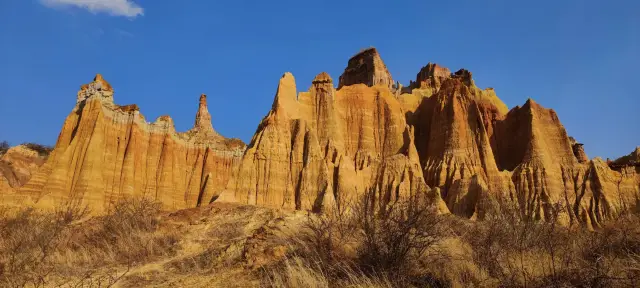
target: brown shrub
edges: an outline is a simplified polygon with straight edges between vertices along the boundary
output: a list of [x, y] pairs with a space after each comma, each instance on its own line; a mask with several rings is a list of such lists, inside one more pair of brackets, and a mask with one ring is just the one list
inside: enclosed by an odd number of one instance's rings
[[443, 240], [447, 233], [442, 223], [443, 218], [435, 214], [425, 199], [414, 197], [398, 201], [378, 209], [374, 206], [375, 193], [367, 193], [355, 202], [346, 203], [320, 214], [309, 214], [300, 237], [293, 242], [295, 253], [291, 258], [272, 270], [268, 278], [287, 287], [300, 283], [296, 275], [307, 275], [303, 279], [314, 279], [316, 287], [334, 286], [341, 287], [347, 284], [357, 287], [367, 287], [356, 283], [370, 283], [376, 287], [399, 287], [431, 285], [441, 283], [430, 274], [417, 271], [413, 267], [416, 259], [435, 257], [438, 252], [435, 244]]
[[455, 216], [437, 216], [430, 212], [429, 207], [418, 199], [408, 199], [374, 210], [373, 195], [365, 195], [357, 205], [352, 205], [349, 213], [331, 211], [322, 215], [310, 215], [296, 252], [288, 262], [269, 270], [273, 274], [269, 279], [288, 287], [302, 283], [300, 279], [314, 279], [315, 287], [339, 286], [352, 275], [363, 275], [370, 280], [389, 279], [389, 286], [402, 287], [499, 287], [638, 287], [640, 283], [640, 216], [629, 213], [595, 231], [590, 231], [581, 226], [563, 226], [561, 216], [567, 208], [559, 203], [546, 207], [545, 221], [525, 216], [516, 206], [499, 203], [496, 213], [486, 215], [483, 221], [473, 221]]
[[546, 222], [523, 217], [515, 206], [501, 205], [500, 212], [481, 221], [465, 226], [467, 233], [458, 228], [459, 235], [473, 248], [473, 259], [476, 265], [485, 270], [490, 277], [497, 279], [501, 286], [534, 287], [634, 287], [638, 285], [640, 267], [636, 257], [640, 247], [640, 222], [636, 215], [628, 215], [605, 225], [601, 230], [589, 231], [582, 227], [567, 227], [559, 224], [559, 215], [567, 208], [559, 204], [549, 207]]
[[358, 252], [358, 262], [365, 271], [377, 272], [390, 275], [392, 277], [410, 273], [409, 267], [416, 259], [424, 256], [426, 251], [431, 248], [446, 236], [445, 229], [442, 225], [442, 219], [428, 206], [426, 201], [417, 197], [412, 197], [408, 199], [403, 199], [382, 207], [377, 211], [374, 207], [375, 193], [367, 193], [363, 198], [361, 204], [357, 206], [355, 212], [356, 222], [363, 235], [363, 241]]
[[90, 255], [87, 264], [100, 265], [101, 262], [127, 264], [131, 265], [145, 261], [155, 256], [165, 256], [174, 254], [178, 237], [174, 234], [163, 231], [158, 231], [159, 225], [158, 217], [160, 205], [155, 201], [145, 198], [139, 199], [127, 199], [117, 202], [112, 208], [107, 215], [94, 219], [93, 229], [86, 230], [86, 226], [76, 228], [74, 240], [71, 245], [79, 250], [87, 249]]
[[94, 285], [109, 286], [119, 280], [127, 273], [129, 269], [105, 269], [112, 264], [123, 264], [128, 268], [137, 262], [147, 261], [153, 257], [169, 255], [175, 252], [177, 239], [175, 235], [158, 230], [158, 203], [145, 199], [130, 199], [117, 203], [108, 215], [87, 219], [87, 209], [76, 203], [68, 203], [51, 212], [38, 211], [30, 208], [10, 213], [5, 211], [0, 218], [0, 286], [16, 287], [53, 285], [53, 283], [75, 283], [79, 285]]
[[88, 210], [73, 204], [66, 204], [53, 212], [47, 213], [41, 212], [29, 207], [18, 211], [4, 211], [0, 218], [0, 284], [15, 287], [22, 287], [27, 285], [40, 286], [44, 284], [48, 275], [55, 270], [55, 264], [50, 261], [51, 257], [63, 242], [68, 228], [72, 222], [79, 220], [87, 215]]

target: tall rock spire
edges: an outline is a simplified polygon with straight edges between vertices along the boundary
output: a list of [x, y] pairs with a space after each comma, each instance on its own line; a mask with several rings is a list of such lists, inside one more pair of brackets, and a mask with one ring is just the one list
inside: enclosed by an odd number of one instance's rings
[[295, 78], [290, 72], [286, 72], [281, 78], [278, 86], [276, 96], [273, 103], [272, 107], [272, 111], [276, 113], [280, 113], [280, 116], [287, 116], [293, 118], [297, 118], [298, 112], [297, 92], [296, 87]]
[[199, 107], [196, 116], [194, 128], [200, 131], [205, 132], [214, 132], [211, 122], [211, 116], [209, 113], [207, 106], [206, 95], [202, 94], [199, 101]]

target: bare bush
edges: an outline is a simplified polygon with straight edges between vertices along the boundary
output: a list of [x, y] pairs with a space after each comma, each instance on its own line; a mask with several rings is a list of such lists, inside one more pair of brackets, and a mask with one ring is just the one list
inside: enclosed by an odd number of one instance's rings
[[337, 261], [342, 261], [347, 258], [344, 249], [349, 247], [349, 244], [353, 244], [356, 231], [359, 228], [353, 213], [354, 204], [345, 200], [344, 202], [332, 209], [325, 211], [321, 214], [311, 213], [307, 215], [307, 221], [303, 226], [303, 230], [300, 236], [305, 249], [304, 253], [316, 258], [322, 262], [323, 266], [330, 268]]
[[[304, 261], [305, 267], [326, 278], [324, 281], [331, 286], [335, 286], [351, 278], [368, 279], [376, 283], [387, 283], [383, 287], [415, 285], [422, 286], [438, 282], [427, 274], [414, 275], [412, 267], [419, 258], [432, 258], [437, 250], [435, 244], [444, 239], [446, 232], [440, 216], [436, 215], [426, 200], [418, 197], [399, 200], [380, 209], [376, 209], [374, 192], [370, 192], [353, 202], [345, 203], [320, 214], [310, 214], [298, 241], [295, 256], [296, 261]], [[291, 268], [291, 263], [286, 263], [276, 271], [284, 271]]]
[[406, 272], [411, 264], [415, 259], [423, 256], [427, 250], [431, 248], [445, 237], [445, 228], [442, 224], [442, 219], [421, 199], [416, 196], [408, 199], [403, 199], [383, 207], [376, 213], [374, 202], [375, 193], [367, 193], [363, 198], [361, 203], [356, 210], [357, 222], [362, 231], [364, 239], [358, 252], [359, 264], [367, 271], [375, 271], [379, 273], [387, 273], [393, 276]]
[[85, 217], [88, 210], [79, 206], [66, 204], [52, 213], [41, 212], [32, 208], [28, 208], [10, 213], [5, 212], [0, 221], [0, 284], [13, 287], [22, 287], [29, 284], [35, 287], [45, 285], [47, 276], [55, 270], [55, 263], [51, 262], [51, 257], [62, 244], [69, 226], [75, 221]]
[[86, 245], [86, 243], [92, 244], [92, 249], [99, 251], [102, 257], [120, 263], [133, 263], [145, 260], [152, 256], [169, 255], [175, 252], [174, 246], [177, 242], [177, 236], [171, 233], [155, 233], [159, 226], [158, 216], [160, 207], [159, 203], [146, 198], [139, 199], [127, 199], [117, 202], [112, 208], [107, 215], [99, 219], [98, 228], [90, 233], [84, 233], [87, 238], [79, 238], [78, 246]]
[[176, 248], [177, 236], [160, 231], [158, 218], [159, 208], [158, 204], [147, 199], [129, 199], [117, 203], [107, 215], [88, 219], [88, 209], [76, 202], [70, 202], [60, 206], [53, 211], [46, 212], [33, 209], [22, 209], [12, 213], [4, 212], [0, 220], [0, 286], [16, 287], [54, 285], [51, 281], [82, 286], [97, 284], [108, 287], [118, 282], [130, 269], [104, 269], [112, 264], [123, 264], [128, 268], [137, 262], [147, 261], [152, 257], [172, 254]]
[[546, 207], [545, 221], [524, 217], [518, 208], [503, 203], [497, 213], [466, 227], [469, 231], [460, 233], [461, 237], [473, 247], [473, 258], [476, 265], [487, 271], [489, 275], [505, 286], [539, 287], [634, 287], [638, 285], [640, 266], [634, 257], [640, 250], [640, 223], [636, 215], [629, 215], [605, 224], [601, 229], [590, 231], [584, 228], [561, 225], [560, 215], [568, 208], [560, 203]]

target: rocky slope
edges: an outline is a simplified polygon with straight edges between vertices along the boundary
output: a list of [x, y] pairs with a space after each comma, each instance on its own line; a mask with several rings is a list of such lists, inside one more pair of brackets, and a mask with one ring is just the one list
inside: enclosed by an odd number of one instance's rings
[[375, 193], [376, 205], [383, 205], [401, 197], [425, 197], [433, 201], [441, 212], [481, 219], [506, 204], [517, 206], [523, 216], [546, 220], [560, 204], [560, 221], [595, 226], [627, 209], [635, 209], [640, 190], [640, 167], [626, 160], [640, 155], [637, 151], [619, 161], [608, 163], [598, 158], [588, 159], [581, 144], [568, 135], [555, 111], [543, 107], [530, 99], [523, 105], [509, 110], [492, 88], [480, 89], [475, 84], [471, 72], [461, 69], [452, 74], [448, 68], [430, 62], [422, 68], [407, 88], [395, 83], [377, 50], [369, 47], [352, 57], [336, 85], [328, 73], [319, 73], [306, 91], [298, 92], [293, 74], [285, 73], [280, 80], [273, 104], [247, 147], [239, 141], [226, 139], [216, 133], [211, 125], [205, 96], [201, 96], [194, 129], [184, 133], [175, 133], [170, 117], [162, 116], [153, 123], [147, 123], [135, 105], [121, 106], [113, 104], [113, 89], [99, 74], [91, 84], [82, 86], [75, 109], [67, 118], [53, 153], [47, 162], [31, 180], [17, 192], [41, 203], [50, 203], [75, 197], [103, 210], [114, 200], [125, 196], [150, 195], [162, 202], [166, 209], [192, 207], [215, 200], [223, 190], [222, 199], [269, 207], [318, 211], [347, 204], [367, 192]]
[[12, 147], [0, 156], [0, 184], [0, 188], [3, 185], [7, 185], [11, 187], [19, 187], [25, 184], [35, 172], [46, 160], [48, 156], [47, 150], [39, 152], [28, 145], [30, 144], [24, 145], [25, 144]]
[[622, 167], [623, 166], [635, 166], [640, 165], [640, 146], [638, 146], [634, 151], [629, 154], [619, 158], [612, 162], [610, 166]]
[[239, 140], [225, 138], [216, 133], [211, 124], [205, 95], [201, 95], [194, 127], [185, 133], [177, 133], [170, 117], [162, 116], [152, 123], [147, 123], [136, 105], [119, 106], [113, 103], [113, 88], [98, 74], [92, 83], [82, 86], [78, 93], [76, 106], [66, 119], [53, 152], [47, 161], [28, 183], [19, 189], [17, 193], [28, 197], [40, 206], [51, 206], [74, 198], [89, 205], [94, 212], [104, 211], [116, 200], [125, 197], [146, 195], [160, 201], [166, 209], [176, 209], [207, 204], [225, 187], [246, 146]]

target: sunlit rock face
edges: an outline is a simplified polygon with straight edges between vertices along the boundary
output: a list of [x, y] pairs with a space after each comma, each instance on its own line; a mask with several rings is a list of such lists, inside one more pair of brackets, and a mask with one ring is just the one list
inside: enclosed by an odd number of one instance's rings
[[349, 62], [336, 90], [330, 76], [324, 72], [317, 75], [307, 92], [297, 92], [294, 77], [287, 72], [281, 79], [272, 108], [259, 126], [242, 161], [238, 178], [232, 188], [237, 200], [246, 203], [292, 209], [318, 210], [348, 201], [367, 191], [375, 191], [379, 204], [385, 204], [410, 195], [425, 195], [444, 203], [433, 203], [445, 213], [451, 212], [462, 216], [481, 219], [504, 204], [517, 206], [524, 217], [545, 220], [557, 204], [562, 204], [560, 220], [566, 223], [582, 223], [592, 227], [630, 207], [634, 207], [639, 184], [637, 171], [620, 172], [611, 170], [598, 159], [589, 161], [581, 145], [568, 136], [556, 113], [539, 105], [530, 99], [522, 106], [509, 110], [492, 88], [482, 89], [476, 87], [471, 72], [461, 69], [452, 74], [447, 68], [431, 63], [422, 68], [408, 87], [389, 86], [393, 81], [376, 49], [368, 49], [354, 56]]
[[433, 62], [424, 66], [406, 88], [395, 83], [376, 48], [364, 49], [350, 59], [336, 86], [331, 76], [323, 72], [317, 75], [303, 92], [291, 73], [285, 73], [279, 81], [272, 107], [262, 120], [248, 146], [236, 139], [223, 138], [212, 127], [205, 94], [200, 97], [194, 128], [186, 132], [176, 133], [171, 118], [163, 116], [148, 124], [135, 105], [120, 106], [113, 103], [113, 87], [99, 75], [78, 92], [76, 106], [65, 122], [54, 150], [44, 165], [24, 177], [25, 185], [0, 177], [0, 189], [45, 207], [72, 199], [79, 199], [98, 211], [107, 210], [114, 201], [129, 196], [149, 196], [160, 201], [167, 210], [203, 205], [217, 199], [278, 208], [320, 211], [347, 205], [368, 191], [376, 194], [375, 206], [380, 207], [406, 197], [422, 197], [432, 202], [439, 213], [449, 213], [480, 220], [504, 205], [516, 206], [523, 217], [546, 220], [560, 204], [560, 221], [595, 227], [629, 209], [636, 209], [640, 191], [640, 149], [615, 161], [588, 158], [582, 144], [569, 137], [556, 112], [543, 107], [531, 99], [509, 110], [492, 88], [478, 89], [470, 71], [463, 69], [454, 72]]
[[215, 131], [211, 124], [205, 94], [200, 97], [199, 107], [193, 129], [183, 133], [176, 133], [171, 117], [162, 116], [152, 123], [147, 122], [136, 105], [119, 106], [113, 103], [113, 88], [98, 74], [93, 82], [82, 86], [78, 93], [76, 106], [65, 121], [54, 150], [46, 162], [25, 186], [19, 188], [18, 193], [27, 196], [39, 206], [48, 207], [74, 199], [90, 206], [91, 210], [98, 213], [107, 209], [117, 200], [125, 197], [146, 196], [159, 200], [166, 209], [177, 209], [207, 204], [225, 188], [242, 156], [245, 146], [240, 140], [224, 138]]
[[339, 88], [356, 84], [364, 84], [368, 86], [374, 86], [379, 85], [392, 88], [394, 82], [388, 70], [376, 48], [372, 47], [361, 51], [350, 59], [347, 66], [339, 79]]
[[419, 192], [424, 193], [428, 190], [423, 179], [411, 133], [400, 104], [385, 84], [373, 85], [355, 84], [336, 90], [330, 76], [324, 72], [317, 75], [307, 92], [297, 93], [295, 79], [290, 73], [286, 73], [280, 80], [272, 109], [261, 123], [244, 156], [234, 189], [236, 197], [239, 201], [252, 204], [293, 209], [322, 210], [353, 199], [357, 196], [369, 191], [375, 191], [379, 203], [384, 203]]
[[592, 228], [626, 210], [636, 208], [636, 200], [640, 190], [640, 172], [637, 167], [628, 167], [623, 171], [613, 171], [599, 158], [589, 160], [582, 146], [567, 134], [555, 111], [543, 107], [530, 99], [523, 105], [510, 110], [498, 99], [493, 89], [480, 89], [475, 86], [471, 72], [462, 69], [455, 73], [447, 75], [448, 69], [430, 63], [419, 72], [416, 80], [399, 98], [406, 113], [408, 123], [414, 126], [414, 139], [426, 185], [441, 188], [443, 198], [451, 212], [462, 216], [483, 218], [485, 214], [497, 208], [499, 202], [516, 205], [523, 216], [543, 220], [549, 218], [553, 206], [562, 205], [561, 221], [568, 223], [582, 223]]

